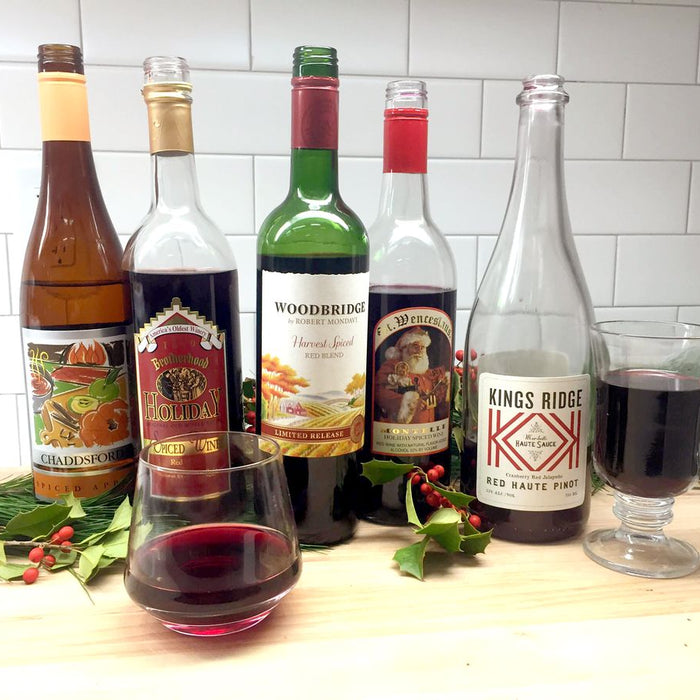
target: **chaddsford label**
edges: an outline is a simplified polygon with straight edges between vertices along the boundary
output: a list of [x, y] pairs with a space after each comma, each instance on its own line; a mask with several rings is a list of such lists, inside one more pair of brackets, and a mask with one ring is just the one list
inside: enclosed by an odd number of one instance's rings
[[566, 509], [583, 504], [586, 487], [587, 434], [589, 423], [589, 402], [590, 380], [588, 375], [545, 378], [517, 377], [485, 373], [479, 376], [477, 498], [488, 505], [518, 510], [545, 511]]

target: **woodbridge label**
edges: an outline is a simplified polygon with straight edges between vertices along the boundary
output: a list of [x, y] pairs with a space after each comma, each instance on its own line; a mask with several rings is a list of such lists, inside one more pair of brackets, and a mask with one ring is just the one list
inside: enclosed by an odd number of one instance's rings
[[225, 348], [225, 333], [219, 331], [217, 327], [195, 311], [183, 306], [180, 298], [173, 298], [170, 305], [144, 325], [135, 335], [136, 367], [142, 444], [146, 445], [153, 441], [183, 433], [226, 430], [228, 423], [227, 386]]
[[22, 329], [24, 367], [27, 390], [32, 464], [35, 493], [41, 500], [53, 500], [72, 492], [78, 497], [96, 496], [117, 486], [132, 470], [136, 452], [135, 437], [132, 430], [129, 378], [127, 367], [127, 332], [124, 326], [74, 331]]
[[261, 434], [278, 440], [284, 455], [303, 457], [319, 457], [338, 456], [358, 450], [363, 445], [364, 425], [365, 375], [369, 273], [346, 274], [342, 275], [290, 273], [262, 271], [261, 330]]
[[585, 498], [586, 480], [587, 440], [589, 421], [590, 376], [586, 375], [559, 377], [515, 377], [484, 372], [479, 377], [477, 481], [477, 498], [485, 504], [514, 510], [547, 511], [566, 509], [581, 505]]
[[453, 329], [450, 317], [440, 309], [424, 307], [414, 307], [393, 312], [380, 319], [373, 330], [372, 433], [372, 452], [392, 456], [411, 456], [433, 454], [448, 449], [450, 436], [450, 385]]

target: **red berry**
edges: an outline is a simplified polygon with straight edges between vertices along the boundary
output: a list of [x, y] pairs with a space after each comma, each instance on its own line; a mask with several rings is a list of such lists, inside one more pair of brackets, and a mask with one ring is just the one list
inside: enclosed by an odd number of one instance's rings
[[434, 507], [438, 507], [441, 503], [441, 496], [436, 492], [432, 492], [426, 496], [426, 502], [429, 506]]
[[471, 514], [468, 519], [469, 523], [475, 528], [478, 529], [481, 527], [482, 521], [481, 523], [481, 518], [476, 514]]
[[255, 433], [255, 431], [256, 429], [254, 425], [249, 425], [245, 430], [245, 432], [250, 433]]
[[470, 354], [471, 361], [473, 362], [477, 359], [478, 355], [476, 350], [475, 349], [471, 349]]
[[456, 366], [454, 369], [456, 373], [460, 376], [463, 376], [463, 367], [460, 366]]
[[60, 550], [63, 552], [69, 552], [71, 549], [73, 545], [71, 544], [73, 543], [68, 540], [66, 540], [60, 543]]
[[441, 506], [447, 508], [451, 507], [452, 505], [448, 498], [443, 496], [442, 498], [441, 496]]
[[53, 533], [50, 538], [50, 543], [55, 544], [59, 544], [61, 540], [61, 536], [60, 538], [59, 533], [58, 531], [54, 533]]
[[443, 477], [445, 473], [445, 469], [443, 465], [437, 464], [439, 465], [435, 465], [434, 469], [437, 473], [438, 474], [438, 478], [442, 478]]
[[422, 482], [422, 476], [418, 473], [414, 473], [411, 478], [411, 483], [415, 485], [416, 485]]
[[55, 565], [56, 561], [55, 557], [54, 556], [49, 554], [43, 557], [42, 562], [45, 568], [49, 569], [53, 567]]
[[250, 424], [251, 424], [255, 423], [256, 417], [256, 412], [251, 410], [252, 411], [247, 411], [245, 415], [245, 421]]
[[44, 556], [44, 549], [41, 547], [35, 547], [29, 552], [28, 557], [29, 561], [36, 563], [40, 562]]
[[64, 540], [69, 540], [73, 537], [74, 533], [74, 528], [69, 525], [66, 525], [59, 529], [58, 533], [58, 537], [61, 542], [66, 541]]
[[471, 367], [469, 370], [469, 375], [472, 382], [475, 382], [477, 377], [477, 373], [475, 368]]
[[423, 482], [425, 483], [422, 483], [420, 489], [421, 493], [427, 496], [433, 492], [433, 487], [427, 483]]
[[22, 573], [22, 578], [26, 584], [30, 584], [34, 583], [37, 579], [39, 574], [38, 568], [34, 567], [29, 567]]
[[438, 471], [434, 468], [432, 468], [427, 471], [427, 479], [432, 482], [438, 481], [439, 477]]
[[457, 361], [462, 362], [464, 358], [464, 352], [462, 349], [458, 349], [455, 353], [455, 357]]

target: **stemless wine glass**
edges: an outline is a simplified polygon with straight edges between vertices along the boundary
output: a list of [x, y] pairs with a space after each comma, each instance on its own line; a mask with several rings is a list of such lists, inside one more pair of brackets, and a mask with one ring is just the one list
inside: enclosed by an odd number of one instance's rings
[[596, 430], [593, 464], [598, 474], [614, 491], [613, 513], [622, 521], [618, 528], [591, 532], [584, 540], [584, 550], [593, 560], [611, 569], [633, 575], [652, 578], [675, 578], [694, 572], [700, 563], [698, 552], [689, 544], [666, 536], [662, 528], [671, 522], [674, 497], [687, 491], [697, 478], [700, 412], [700, 325], [671, 322], [610, 321], [592, 324], [592, 337], [597, 383]]
[[194, 636], [216, 636], [242, 631], [262, 621], [299, 580], [301, 559], [292, 509], [279, 447], [273, 440], [249, 433], [212, 432], [181, 435], [153, 442], [142, 450], [139, 462], [125, 575], [125, 588], [132, 599], [170, 630]]

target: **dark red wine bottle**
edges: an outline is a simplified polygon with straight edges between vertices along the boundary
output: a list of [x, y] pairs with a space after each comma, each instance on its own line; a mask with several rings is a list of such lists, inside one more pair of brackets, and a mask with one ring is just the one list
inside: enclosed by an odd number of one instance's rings
[[338, 188], [338, 68], [335, 48], [303, 46], [295, 49], [292, 85], [292, 141], [290, 190], [285, 200], [271, 212], [261, 226], [258, 238], [257, 333], [257, 423], [261, 434], [279, 441], [301, 543], [330, 544], [352, 537], [357, 522], [351, 504], [358, 452], [363, 445], [366, 340], [367, 336], [368, 246], [364, 225], [341, 199]]
[[134, 343], [141, 444], [179, 434], [242, 428], [241, 371], [237, 269], [234, 255], [224, 235], [206, 215], [200, 206], [195, 168], [191, 116], [191, 88], [187, 63], [180, 57], [153, 57], [144, 61], [145, 83], [142, 91], [148, 108], [150, 144], [153, 170], [153, 197], [150, 211], [126, 247], [122, 266], [129, 272], [134, 323]]
[[[429, 212], [427, 184], [427, 145], [428, 115], [425, 83], [419, 80], [397, 80], [387, 85], [384, 127], [384, 170], [379, 216], [369, 230], [370, 252], [369, 334], [367, 359], [366, 438], [361, 461], [376, 459], [413, 463], [427, 470], [433, 465], [442, 465], [445, 471], [441, 481], [449, 484], [451, 459], [451, 412], [453, 337], [456, 308], [456, 274], [453, 256], [446, 240], [432, 220]], [[408, 521], [405, 506], [406, 478], [402, 477], [386, 485], [372, 487], [363, 476], [357, 483], [356, 510], [361, 517], [383, 524], [404, 524]], [[415, 486], [413, 495], [418, 511], [430, 512], [419, 489]]]

